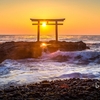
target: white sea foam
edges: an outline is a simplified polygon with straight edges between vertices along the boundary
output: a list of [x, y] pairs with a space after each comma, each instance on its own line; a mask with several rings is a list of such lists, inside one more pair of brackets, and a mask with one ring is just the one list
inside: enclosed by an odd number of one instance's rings
[[48, 60], [52, 59], [55, 61], [65, 62], [63, 61], [74, 63], [85, 63], [83, 64], [88, 63], [92, 63], [90, 62], [95, 63], [100, 63], [100, 52], [95, 51], [97, 52], [89, 50], [87, 51], [83, 50], [85, 51], [80, 51], [66, 52], [61, 51], [57, 50], [59, 51], [50, 54], [46, 54], [42, 55], [42, 57], [41, 58], [45, 60]]
[[[59, 51], [49, 54], [44, 54], [41, 58], [37, 59], [30, 59], [12, 60], [8, 59], [1, 63], [0, 70], [0, 84], [2, 87], [6, 85], [17, 84], [25, 84], [33, 82], [38, 82], [44, 80], [65, 79], [63, 78], [95, 78], [99, 79], [100, 77], [100, 65], [96, 62], [98, 62], [96, 57], [99, 55], [100, 55], [100, 52], [84, 51], [70, 52], [66, 52]], [[68, 59], [63, 61], [62, 58], [65, 58], [65, 56], [69, 58]], [[90, 60], [90, 58], [93, 58], [93, 60]], [[63, 57], [58, 57], [58, 56], [62, 56]], [[87, 62], [89, 63], [86, 63]]]

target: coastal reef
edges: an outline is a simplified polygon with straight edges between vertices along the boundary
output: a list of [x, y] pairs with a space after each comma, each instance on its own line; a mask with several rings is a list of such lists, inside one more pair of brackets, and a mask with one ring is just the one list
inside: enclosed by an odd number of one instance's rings
[[53, 41], [45, 42], [46, 46], [47, 47], [43, 47], [40, 45], [44, 42], [15, 42], [11, 41], [13, 42], [7, 42], [0, 44], [0, 63], [5, 60], [8, 59], [17, 59], [32, 58], [39, 58], [42, 54], [42, 52], [46, 52], [47, 49], [49, 52], [50, 53], [54, 52], [58, 50], [63, 51], [79, 51], [87, 49], [89, 49], [89, 47], [87, 47], [85, 43], [81, 41], [77, 42], [72, 42], [58, 41], [59, 42]]

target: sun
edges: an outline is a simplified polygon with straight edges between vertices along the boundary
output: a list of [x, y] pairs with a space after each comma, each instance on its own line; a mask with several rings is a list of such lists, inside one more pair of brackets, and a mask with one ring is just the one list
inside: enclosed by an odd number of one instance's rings
[[42, 25], [44, 27], [46, 27], [46, 22], [43, 22]]

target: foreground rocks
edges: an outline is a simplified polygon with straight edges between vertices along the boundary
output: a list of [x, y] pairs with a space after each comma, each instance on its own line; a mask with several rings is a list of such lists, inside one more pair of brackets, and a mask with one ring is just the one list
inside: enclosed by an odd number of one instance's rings
[[[17, 59], [32, 58], [37, 58], [41, 56], [42, 54], [43, 48], [41, 46], [42, 42], [5, 42], [7, 43], [0, 44], [0, 63], [6, 59]], [[68, 42], [62, 41], [64, 42], [57, 41], [59, 42], [52, 41], [48, 41], [50, 42], [46, 42], [48, 51], [50, 52], [54, 52], [58, 50], [65, 51], [77, 51], [84, 50], [88, 48], [85, 43], [81, 42], [83, 41], [77, 42]]]
[[48, 82], [50, 81], [43, 81], [39, 83], [31, 84], [20, 86], [15, 86], [17, 87], [12, 86], [11, 85], [9, 89], [0, 90], [0, 100], [100, 100], [100, 80], [92, 79], [94, 80], [88, 79], [70, 79], [66, 80], [59, 80]]

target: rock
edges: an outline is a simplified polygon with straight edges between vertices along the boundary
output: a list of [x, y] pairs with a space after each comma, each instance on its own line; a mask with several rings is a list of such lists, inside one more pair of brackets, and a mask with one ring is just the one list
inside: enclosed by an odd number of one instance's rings
[[[32, 58], [37, 58], [41, 56], [42, 55], [43, 47], [41, 47], [41, 43], [43, 42], [5, 42], [7, 43], [0, 44], [0, 63], [6, 59], [17, 59]], [[58, 50], [65, 51], [70, 51], [83, 50], [87, 49], [87, 47], [85, 43], [81, 41], [77, 42], [68, 42], [62, 41], [64, 42], [57, 41], [59, 42], [53, 41], [48, 41], [50, 42], [46, 42], [48, 51], [51, 53], [52, 52], [54, 52]], [[68, 60], [66, 59], [68, 58], [64, 59], [64, 60]]]
[[36, 98], [41, 97], [40, 93], [29, 93], [28, 97], [31, 97]]
[[43, 88], [50, 87], [51, 86], [50, 82], [46, 81], [42, 81], [41, 84], [41, 85]]
[[[97, 89], [89, 84], [94, 84], [94, 82], [98, 81], [98, 84], [100, 84], [100, 80], [84, 79], [78, 79], [72, 78], [74, 79], [58, 80], [50, 81], [50, 82], [46, 80], [39, 83], [32, 83], [26, 86], [27, 85], [19, 86], [19, 89], [15, 88], [14, 87], [14, 91], [12, 91], [12, 92], [7, 89], [7, 91], [1, 94], [0, 95], [0, 100], [100, 100], [100, 90], [99, 88]], [[21, 90], [25, 88], [29, 88], [29, 91]], [[31, 87], [35, 87], [36, 88], [31, 88]], [[9, 87], [9, 89], [11, 88], [13, 87]], [[2, 89], [1, 92], [3, 91]], [[38, 87], [39, 86], [41, 87]]]
[[68, 89], [70, 87], [66, 84], [61, 84], [60, 87], [62, 89]]
[[59, 56], [57, 56], [53, 58], [52, 59], [52, 60], [60, 62], [69, 61], [67, 60], [71, 57], [67, 56], [57, 55]]
[[8, 89], [5, 89], [4, 92], [13, 92], [15, 90], [12, 88]]

